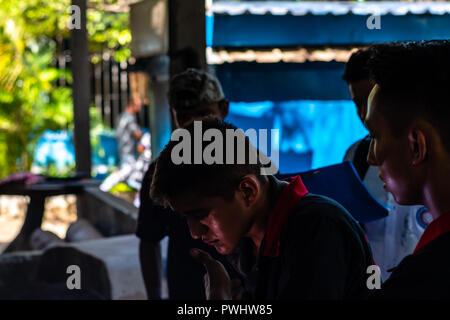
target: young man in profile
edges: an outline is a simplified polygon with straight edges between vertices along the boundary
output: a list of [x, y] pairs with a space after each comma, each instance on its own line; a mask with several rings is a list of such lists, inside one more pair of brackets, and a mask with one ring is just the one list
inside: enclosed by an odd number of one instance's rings
[[[383, 184], [378, 175], [378, 167], [369, 165], [367, 159], [371, 141], [369, 134], [362, 139], [354, 143], [347, 151], [344, 157], [344, 161], [351, 161], [360, 177], [374, 197], [389, 208], [389, 215], [384, 218], [364, 224], [364, 228], [367, 234], [374, 258], [381, 271], [382, 279], [386, 280], [390, 275], [389, 270], [397, 265], [407, 255], [413, 250], [424, 230], [424, 215], [426, 211], [422, 205], [416, 206], [403, 206], [396, 203], [392, 195], [383, 188]], [[375, 84], [370, 78], [369, 61], [373, 50], [378, 46], [383, 46], [383, 44], [374, 44], [370, 46], [359, 49], [352, 54], [345, 66], [345, 70], [342, 79], [347, 82], [350, 94], [355, 105], [358, 116], [364, 125], [367, 112], [367, 101], [370, 93]]]
[[375, 49], [369, 64], [372, 77], [376, 84], [369, 97], [366, 124], [372, 138], [368, 160], [370, 164], [379, 166], [379, 174], [386, 190], [392, 193], [398, 203], [404, 205], [424, 204], [431, 212], [433, 220], [425, 230], [412, 254], [403, 259], [383, 285], [381, 290], [375, 292], [374, 298], [450, 298], [450, 132], [449, 128], [450, 118], [449, 92], [450, 84], [450, 41], [416, 42], [388, 44]]
[[[368, 266], [373, 264], [371, 253], [363, 232], [357, 223], [344, 208], [331, 199], [308, 193], [299, 176], [292, 178], [289, 182], [281, 181], [270, 175], [266, 175], [260, 161], [251, 161], [251, 155], [259, 153], [250, 144], [248, 138], [234, 126], [217, 119], [207, 119], [187, 126], [184, 136], [198, 137], [196, 126], [200, 125], [205, 134], [210, 130], [223, 138], [213, 141], [216, 147], [212, 153], [210, 144], [195, 140], [191, 142], [189, 148], [183, 151], [183, 163], [174, 158], [180, 148], [179, 141], [171, 140], [158, 157], [151, 187], [151, 195], [153, 200], [185, 215], [192, 237], [216, 248], [219, 253], [230, 256], [239, 272], [245, 279], [245, 287], [251, 299], [355, 299], [367, 297], [368, 291], [366, 284]], [[231, 299], [229, 279], [224, 269], [207, 254], [199, 250], [191, 252], [207, 269], [207, 297], [211, 299]], [[198, 163], [198, 157], [209, 153], [224, 157], [228, 160], [202, 161]], [[238, 145], [238, 141], [244, 141], [244, 147]]]

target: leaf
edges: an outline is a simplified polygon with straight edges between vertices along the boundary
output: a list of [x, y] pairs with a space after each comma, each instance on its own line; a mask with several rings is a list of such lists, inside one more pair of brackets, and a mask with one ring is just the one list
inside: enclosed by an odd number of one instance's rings
[[39, 73], [39, 78], [42, 82], [43, 81], [49, 82], [54, 81], [58, 78], [60, 74], [58, 70], [54, 68], [49, 68], [44, 70]]

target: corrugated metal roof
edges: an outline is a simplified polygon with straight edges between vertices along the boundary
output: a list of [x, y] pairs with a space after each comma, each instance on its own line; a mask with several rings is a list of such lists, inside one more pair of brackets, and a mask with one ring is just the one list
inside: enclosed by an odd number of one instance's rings
[[415, 14], [413, 15], [430, 14], [437, 15], [450, 14], [450, 2], [411, 2], [377, 1], [355, 2], [313, 2], [309, 1], [301, 2], [274, 2], [270, 1], [262, 2], [241, 2], [219, 1], [213, 3], [211, 8], [214, 15], [241, 15], [245, 14], [260, 15], [285, 15], [289, 14], [299, 16], [310, 14], [315, 15], [324, 15], [328, 14], [337, 15], [344, 15], [348, 14], [361, 15], [388, 15], [386, 14], [398, 15]]
[[218, 64], [238, 62], [278, 63], [279, 62], [302, 63], [306, 62], [321, 61], [327, 62], [332, 61], [343, 62], [347, 62], [352, 52], [358, 48], [340, 49], [333, 48], [313, 49], [302, 48], [296, 49], [283, 49], [275, 48], [271, 50], [252, 50], [238, 51], [212, 50], [212, 48], [207, 48], [207, 53], [206, 55], [208, 64]]

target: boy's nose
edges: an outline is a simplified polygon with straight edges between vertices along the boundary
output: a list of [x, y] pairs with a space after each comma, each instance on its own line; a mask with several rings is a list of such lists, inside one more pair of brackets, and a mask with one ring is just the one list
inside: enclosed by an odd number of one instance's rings
[[201, 239], [202, 235], [203, 235], [206, 233], [207, 229], [207, 227], [196, 220], [197, 219], [187, 217], [187, 222], [189, 227], [190, 233], [192, 238], [197, 239]]

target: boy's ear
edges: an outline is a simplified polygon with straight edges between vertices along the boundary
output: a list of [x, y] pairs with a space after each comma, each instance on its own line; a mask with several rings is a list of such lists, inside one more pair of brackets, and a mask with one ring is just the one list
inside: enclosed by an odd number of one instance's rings
[[256, 177], [252, 175], [247, 175], [245, 176], [244, 176], [239, 184], [238, 189], [242, 194], [245, 202], [247, 206], [253, 205], [260, 191], [260, 186], [258, 182]]
[[412, 164], [417, 165], [423, 162], [426, 158], [428, 150], [427, 140], [423, 130], [419, 129], [414, 129], [409, 132], [408, 136], [409, 146], [411, 151], [412, 157]]

